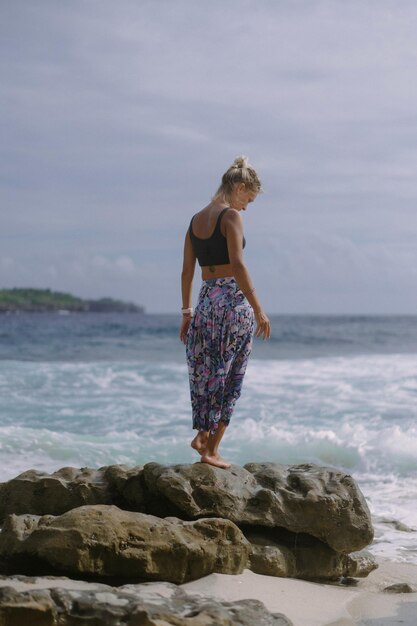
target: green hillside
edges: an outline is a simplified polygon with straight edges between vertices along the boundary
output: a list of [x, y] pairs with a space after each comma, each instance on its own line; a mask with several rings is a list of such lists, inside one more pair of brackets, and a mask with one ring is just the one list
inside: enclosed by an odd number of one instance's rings
[[76, 312], [132, 312], [143, 313], [144, 309], [142, 306], [113, 299], [108, 297], [95, 300], [88, 300], [82, 299], [67, 293], [51, 291], [50, 289], [16, 288], [11, 289], [0, 289], [0, 312], [12, 312], [16, 311], [37, 312], [65, 311]]

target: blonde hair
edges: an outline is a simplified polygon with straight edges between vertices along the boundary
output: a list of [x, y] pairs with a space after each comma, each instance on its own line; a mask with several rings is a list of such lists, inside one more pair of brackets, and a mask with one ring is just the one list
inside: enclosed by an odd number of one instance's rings
[[240, 155], [236, 158], [233, 163], [223, 175], [222, 178], [221, 183], [214, 197], [216, 197], [223, 193], [226, 199], [229, 199], [235, 185], [237, 184], [244, 183], [247, 188], [258, 193], [261, 192], [261, 182], [255, 170], [249, 165], [247, 156]]

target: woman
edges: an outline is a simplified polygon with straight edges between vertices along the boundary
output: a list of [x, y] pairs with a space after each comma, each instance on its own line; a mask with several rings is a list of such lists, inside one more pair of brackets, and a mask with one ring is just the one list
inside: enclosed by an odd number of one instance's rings
[[[189, 375], [193, 421], [193, 428], [199, 431], [190, 445], [201, 455], [201, 461], [222, 468], [227, 468], [231, 465], [219, 456], [218, 448], [233, 411], [235, 403], [240, 394], [248, 358], [251, 351], [255, 317], [257, 325], [255, 335], [264, 339], [270, 338], [270, 323], [255, 292], [249, 273], [243, 260], [242, 252], [245, 245], [241, 212], [246, 210], [248, 204], [254, 201], [261, 188], [261, 183], [254, 169], [248, 165], [247, 158], [242, 156], [237, 158], [223, 176], [220, 186], [209, 205], [193, 216], [185, 237], [182, 277], [182, 321], [179, 338], [185, 343]], [[192, 309], [192, 286], [196, 260], [202, 268], [202, 284], [194, 316]]]

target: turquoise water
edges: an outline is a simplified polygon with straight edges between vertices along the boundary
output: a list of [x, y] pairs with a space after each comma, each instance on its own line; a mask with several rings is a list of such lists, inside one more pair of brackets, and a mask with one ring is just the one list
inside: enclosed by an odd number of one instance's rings
[[[368, 500], [377, 534], [371, 551], [397, 560], [417, 563], [417, 317], [309, 316], [272, 316], [273, 337], [269, 343], [256, 340], [244, 383], [243, 393], [222, 444], [222, 455], [237, 464], [263, 460], [285, 463], [311, 462], [338, 467], [354, 476]], [[0, 316], [0, 476], [3, 481], [31, 467], [51, 471], [65, 465], [98, 467], [113, 463], [139, 464], [153, 460], [165, 463], [197, 461], [197, 456], [188, 445], [192, 437], [189, 393], [184, 348], [178, 338], [178, 316], [91, 314], [24, 314]]]

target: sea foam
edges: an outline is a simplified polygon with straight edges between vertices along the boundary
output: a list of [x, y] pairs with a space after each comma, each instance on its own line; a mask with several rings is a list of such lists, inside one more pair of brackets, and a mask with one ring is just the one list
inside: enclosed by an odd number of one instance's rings
[[[417, 562], [416, 542], [417, 446], [417, 354], [378, 354], [300, 359], [250, 359], [242, 393], [222, 444], [222, 455], [240, 465], [252, 461], [270, 461], [280, 463], [315, 463], [333, 466], [349, 473], [357, 480], [369, 503], [377, 531], [374, 551], [397, 559]], [[98, 467], [115, 463], [136, 465], [151, 461], [166, 463], [192, 462], [199, 459], [189, 445], [193, 435], [186, 363], [138, 360], [123, 361], [0, 361], [1, 424], [0, 433], [0, 478], [6, 480], [31, 467], [51, 472], [65, 465]], [[409, 527], [409, 532], [398, 530], [402, 525]]]

